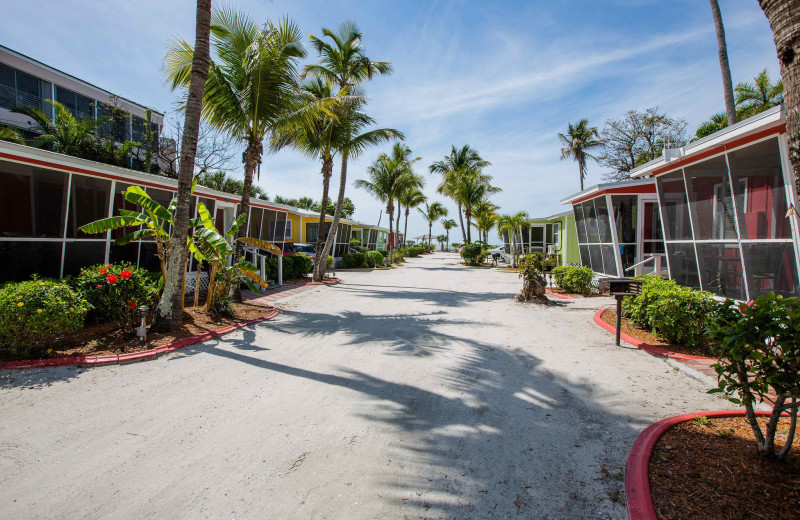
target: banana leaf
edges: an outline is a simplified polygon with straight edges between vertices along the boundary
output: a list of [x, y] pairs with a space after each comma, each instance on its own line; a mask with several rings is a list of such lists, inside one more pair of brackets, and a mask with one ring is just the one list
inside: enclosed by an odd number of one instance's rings
[[125, 193], [125, 199], [130, 202], [141, 206], [145, 209], [151, 212], [159, 218], [165, 220], [170, 220], [170, 214], [165, 208], [155, 201], [139, 186], [130, 186]]
[[234, 237], [239, 228], [243, 225], [246, 220], [247, 216], [246, 214], [241, 214], [237, 218], [232, 224], [230, 228], [226, 234], [226, 236], [230, 237]]
[[282, 253], [280, 248], [269, 242], [255, 238], [251, 237], [242, 237], [235, 240], [240, 241], [249, 246], [264, 250], [275, 255], [280, 256]]
[[124, 245], [134, 241], [155, 236], [156, 234], [154, 230], [149, 228], [145, 228], [133, 232], [126, 235], [115, 240], [115, 245]]
[[[201, 228], [194, 233], [195, 241], [207, 244], [215, 250], [217, 257], [224, 258], [234, 253], [233, 250], [225, 238], [214, 229]], [[207, 256], [205, 252], [202, 253]]]
[[247, 283], [248, 279], [249, 279], [257, 283], [264, 288], [268, 287], [268, 283], [254, 270], [246, 270], [240, 269], [240, 272], [244, 278], [243, 278]]
[[137, 217], [129, 216], [116, 216], [95, 221], [80, 227], [79, 230], [86, 234], [95, 234], [117, 229], [128, 226], [143, 224], [145, 223]]
[[203, 224], [206, 229], [216, 231], [216, 228], [214, 224], [214, 221], [204, 203], [199, 202], [197, 208], [199, 217]]

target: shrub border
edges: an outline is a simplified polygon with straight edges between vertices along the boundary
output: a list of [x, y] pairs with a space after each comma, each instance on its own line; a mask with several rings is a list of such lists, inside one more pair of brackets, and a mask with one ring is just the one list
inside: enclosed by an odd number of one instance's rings
[[274, 318], [280, 311], [274, 307], [267, 315], [257, 318], [236, 323], [223, 328], [184, 338], [178, 339], [166, 345], [143, 351], [116, 355], [86, 356], [81, 356], [35, 360], [25, 360], [0, 362], [0, 369], [23, 369], [68, 366], [98, 366], [128, 363], [155, 359], [161, 354], [173, 351], [204, 341], [224, 335], [240, 328]]
[[[648, 344], [621, 331], [621, 338], [634, 346], [651, 354], [662, 357], [680, 360], [716, 360], [717, 358], [701, 356], [697, 356], [675, 352]], [[601, 316], [607, 310], [611, 310], [609, 306], [597, 311], [593, 317], [593, 321], [598, 325], [612, 334], [617, 334], [614, 327], [602, 320]]]
[[[745, 417], [745, 410], [733, 410], [731, 411], [718, 411], [691, 413], [666, 418], [652, 424], [639, 434], [632, 447], [626, 462], [624, 486], [625, 490], [627, 512], [630, 520], [658, 520], [652, 499], [649, 477], [649, 463], [655, 444], [662, 435], [675, 426], [701, 416], [712, 418]], [[769, 416], [772, 412], [762, 411], [755, 411], [756, 416]]]

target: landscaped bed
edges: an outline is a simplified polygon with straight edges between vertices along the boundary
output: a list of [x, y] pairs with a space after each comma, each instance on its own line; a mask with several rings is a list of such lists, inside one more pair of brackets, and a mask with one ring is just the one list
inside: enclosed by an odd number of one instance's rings
[[[621, 332], [626, 334], [649, 345], [673, 352], [695, 356], [709, 357], [708, 348], [698, 347], [691, 347], [679, 344], [671, 343], [650, 332], [635, 325], [623, 316], [621, 326]], [[616, 310], [609, 308], [604, 310], [601, 316], [601, 320], [613, 327], [616, 327]]]
[[[169, 344], [176, 340], [221, 329], [237, 323], [263, 317], [271, 313], [274, 309], [269, 306], [252, 302], [244, 302], [232, 304], [235, 317], [227, 318], [213, 316], [206, 312], [204, 307], [187, 307], [184, 312], [183, 323], [179, 330], [169, 333], [152, 333], [148, 331], [146, 343], [140, 342], [133, 329], [122, 330], [113, 322], [89, 325], [78, 331], [68, 334], [46, 346], [33, 349], [25, 358], [30, 359], [41, 359], [119, 354], [144, 351]], [[15, 361], [20, 357], [11, 357], [11, 351], [0, 350], [0, 361]]]
[[[785, 461], [764, 460], [757, 452], [752, 430], [745, 417], [726, 418], [701, 418], [682, 423], [667, 431], [656, 443], [649, 465], [649, 478], [653, 503], [659, 519], [665, 520], [699, 518], [710, 520], [729, 520], [746, 518], [783, 519], [800, 518], [800, 441], [795, 437], [792, 449]], [[789, 419], [781, 419], [775, 444], [780, 449], [785, 442]], [[768, 418], [763, 416], [759, 421], [764, 429]]]

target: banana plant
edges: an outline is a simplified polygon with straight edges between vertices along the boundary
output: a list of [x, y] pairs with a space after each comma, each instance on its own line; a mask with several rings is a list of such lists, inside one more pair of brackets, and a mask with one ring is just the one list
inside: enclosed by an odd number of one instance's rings
[[242, 214], [233, 223], [228, 231], [223, 235], [217, 231], [214, 220], [205, 206], [201, 201], [198, 205], [198, 213], [201, 226], [197, 227], [192, 238], [193, 242], [191, 249], [199, 254], [210, 266], [209, 283], [206, 307], [209, 312], [215, 309], [221, 298], [231, 292], [231, 288], [236, 284], [244, 283], [254, 292], [258, 292], [257, 286], [268, 287], [267, 283], [259, 274], [256, 266], [243, 258], [231, 265], [229, 259], [233, 257], [235, 243], [238, 242], [265, 250], [277, 255], [281, 254], [280, 249], [268, 242], [252, 237], [233, 238], [246, 219], [246, 215]]

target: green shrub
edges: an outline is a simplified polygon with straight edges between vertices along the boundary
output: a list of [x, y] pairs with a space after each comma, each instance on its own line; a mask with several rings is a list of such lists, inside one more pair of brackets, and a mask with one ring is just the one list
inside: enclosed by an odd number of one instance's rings
[[357, 248], [361, 246], [361, 244], [360, 240], [354, 238], [350, 240], [349, 243], [352, 248]]
[[0, 347], [10, 350], [13, 355], [26, 355], [31, 347], [36, 347], [61, 335], [79, 330], [83, 327], [85, 315], [93, 308], [78, 292], [69, 287], [66, 283], [58, 281], [40, 280], [34, 277], [31, 281], [7, 284], [0, 289]]
[[299, 255], [291, 255], [294, 266], [295, 274], [297, 278], [303, 277], [312, 272], [313, 268], [313, 261], [310, 256], [303, 255], [297, 254]]
[[641, 296], [624, 298], [623, 305], [623, 315], [638, 326], [649, 330], [670, 342], [691, 347], [703, 347], [707, 345], [705, 330], [712, 319], [715, 302], [711, 293], [691, 289], [654, 275], [645, 275], [636, 278], [643, 281]]
[[133, 327], [137, 321], [137, 308], [142, 305], [146, 305], [152, 308], [157, 302], [159, 294], [158, 286], [153, 277], [149, 272], [126, 263], [97, 265], [81, 269], [81, 274], [73, 281], [75, 289], [83, 295], [93, 307], [90, 318], [100, 322], [115, 321], [120, 327], [127, 328]]
[[366, 263], [368, 267], [374, 267], [382, 265], [384, 258], [383, 254], [379, 251], [368, 251], [366, 254]]
[[461, 251], [461, 255], [467, 265], [481, 265], [487, 255], [487, 251], [480, 243], [474, 242], [464, 246]]
[[421, 254], [426, 252], [426, 248], [421, 246], [406, 246], [408, 247], [401, 248], [398, 252], [404, 257], [417, 257]]
[[[284, 281], [294, 279], [301, 278], [311, 272], [313, 268], [313, 260], [307, 256], [298, 254], [288, 255], [283, 256], [283, 277]], [[269, 280], [278, 280], [278, 257], [269, 257], [265, 259], [266, 277]]]
[[326, 264], [326, 270], [331, 270], [334, 268], [335, 260], [333, 256], [329, 255], [328, 256]]
[[591, 283], [594, 276], [593, 270], [588, 267], [564, 266], [554, 267], [552, 273], [557, 285], [562, 289], [568, 292], [580, 294], [588, 294], [591, 289]]
[[365, 266], [366, 259], [366, 255], [362, 253], [352, 253], [348, 254], [342, 254], [342, 268], [356, 268]]
[[[785, 459], [792, 445], [794, 428], [789, 429], [788, 438], [782, 440], [784, 447], [776, 452], [775, 439], [781, 412], [789, 411], [792, 416], [797, 414], [797, 404], [794, 400], [800, 385], [800, 299], [794, 297], [786, 298], [769, 292], [748, 303], [737, 304], [730, 300], [715, 304], [713, 319], [708, 321], [707, 338], [720, 359], [714, 367], [717, 371], [719, 384], [711, 393], [722, 393], [731, 401], [745, 406], [749, 422], [756, 438], [758, 451], [764, 458]], [[760, 426], [753, 411], [756, 403], [769, 402], [772, 412], [764, 432]], [[770, 391], [774, 392], [776, 397], [770, 397]]]

